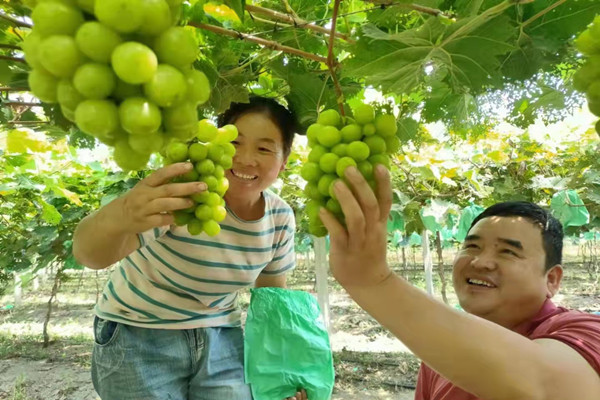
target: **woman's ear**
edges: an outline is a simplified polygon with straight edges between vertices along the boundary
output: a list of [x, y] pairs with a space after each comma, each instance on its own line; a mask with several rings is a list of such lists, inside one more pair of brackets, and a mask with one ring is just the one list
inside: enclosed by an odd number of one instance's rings
[[557, 264], [547, 271], [546, 274], [547, 298], [551, 298], [558, 293], [562, 279], [563, 275], [563, 269], [561, 265]]

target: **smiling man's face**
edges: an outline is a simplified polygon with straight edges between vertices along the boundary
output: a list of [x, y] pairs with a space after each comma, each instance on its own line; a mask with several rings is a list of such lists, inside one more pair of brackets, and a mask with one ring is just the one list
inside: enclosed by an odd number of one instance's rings
[[547, 296], [551, 294], [548, 284], [548, 274], [545, 270], [546, 257], [543, 242], [541, 228], [523, 217], [489, 217], [481, 220], [471, 229], [454, 261], [453, 282], [459, 301], [465, 311], [496, 323], [510, 329], [534, 316], [541, 308]]

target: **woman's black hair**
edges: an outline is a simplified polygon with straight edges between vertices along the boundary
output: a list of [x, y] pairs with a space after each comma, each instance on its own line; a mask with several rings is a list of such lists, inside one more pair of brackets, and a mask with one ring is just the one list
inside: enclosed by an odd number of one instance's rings
[[256, 96], [251, 96], [249, 103], [232, 103], [229, 109], [223, 113], [218, 118], [218, 126], [220, 127], [229, 124], [233, 124], [241, 116], [249, 112], [265, 113], [279, 128], [282, 134], [283, 148], [285, 157], [289, 156], [291, 149], [295, 133], [299, 132], [299, 125], [295, 114], [272, 98], [268, 98]]

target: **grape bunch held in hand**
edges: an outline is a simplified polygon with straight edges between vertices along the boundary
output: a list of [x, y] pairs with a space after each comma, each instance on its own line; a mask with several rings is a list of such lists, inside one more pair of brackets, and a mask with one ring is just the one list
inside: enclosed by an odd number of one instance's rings
[[337, 111], [332, 109], [323, 111], [319, 116], [317, 122], [309, 127], [307, 131], [308, 144], [311, 150], [308, 156], [308, 161], [301, 170], [301, 175], [307, 182], [304, 192], [309, 201], [306, 206], [309, 222], [309, 232], [316, 236], [324, 236], [327, 232], [319, 217], [320, 208], [325, 207], [343, 222], [343, 212], [333, 190], [333, 184], [339, 179], [343, 179], [346, 168], [355, 166], [375, 190], [374, 167], [378, 164], [382, 164], [389, 169], [390, 163], [389, 155], [398, 151], [401, 143], [396, 135], [397, 127], [395, 116], [388, 114], [376, 115], [372, 106], [363, 103], [353, 110], [353, 118], [342, 118]]
[[32, 69], [28, 81], [32, 93], [45, 103], [58, 103], [64, 116], [78, 126], [80, 130], [114, 148], [114, 159], [120, 167], [126, 170], [136, 170], [144, 168], [151, 154], [160, 151], [173, 139], [185, 141], [193, 137], [198, 129], [197, 107], [207, 101], [210, 95], [210, 84], [205, 75], [191, 66], [198, 56], [198, 48], [193, 31], [177, 26], [182, 0], [47, 0], [36, 2], [31, 15], [34, 27], [23, 43], [25, 58]]
[[[579, 36], [575, 42], [577, 49], [582, 53], [588, 57], [584, 65], [578, 70], [574, 76], [574, 85], [576, 89], [586, 94], [590, 111], [595, 115], [600, 117], [600, 16], [596, 16], [592, 24], [583, 32]], [[600, 120], [596, 124], [596, 130], [600, 136]]]
[[177, 179], [184, 182], [200, 181], [206, 184], [208, 190], [191, 196], [195, 203], [191, 208], [174, 212], [175, 222], [178, 226], [187, 225], [188, 232], [194, 236], [204, 232], [210, 236], [216, 236], [220, 231], [219, 223], [225, 219], [227, 213], [223, 197], [229, 188], [229, 182], [224, 172], [232, 167], [236, 148], [231, 142], [237, 138], [238, 132], [235, 125], [226, 125], [218, 129], [208, 120], [199, 121], [196, 138], [186, 143], [179, 141], [172, 141], [167, 147], [165, 153], [165, 164], [188, 161], [194, 164], [194, 169]]

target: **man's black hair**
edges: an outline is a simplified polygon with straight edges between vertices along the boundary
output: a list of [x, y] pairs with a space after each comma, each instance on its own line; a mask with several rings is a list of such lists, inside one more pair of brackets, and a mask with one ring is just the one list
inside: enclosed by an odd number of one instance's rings
[[469, 230], [479, 221], [485, 218], [496, 216], [503, 217], [523, 217], [541, 228], [543, 244], [546, 256], [545, 269], [547, 271], [555, 265], [562, 263], [563, 232], [562, 224], [547, 211], [535, 204], [529, 202], [519, 201], [510, 201], [495, 204], [487, 208], [478, 216], [474, 220]]
[[285, 157], [289, 156], [291, 149], [295, 133], [300, 133], [298, 122], [294, 113], [273, 99], [264, 97], [252, 96], [248, 103], [232, 103], [229, 109], [218, 117], [218, 127], [228, 124], [233, 124], [241, 116], [249, 112], [254, 112], [263, 113], [269, 117], [279, 128], [282, 134], [283, 149]]

